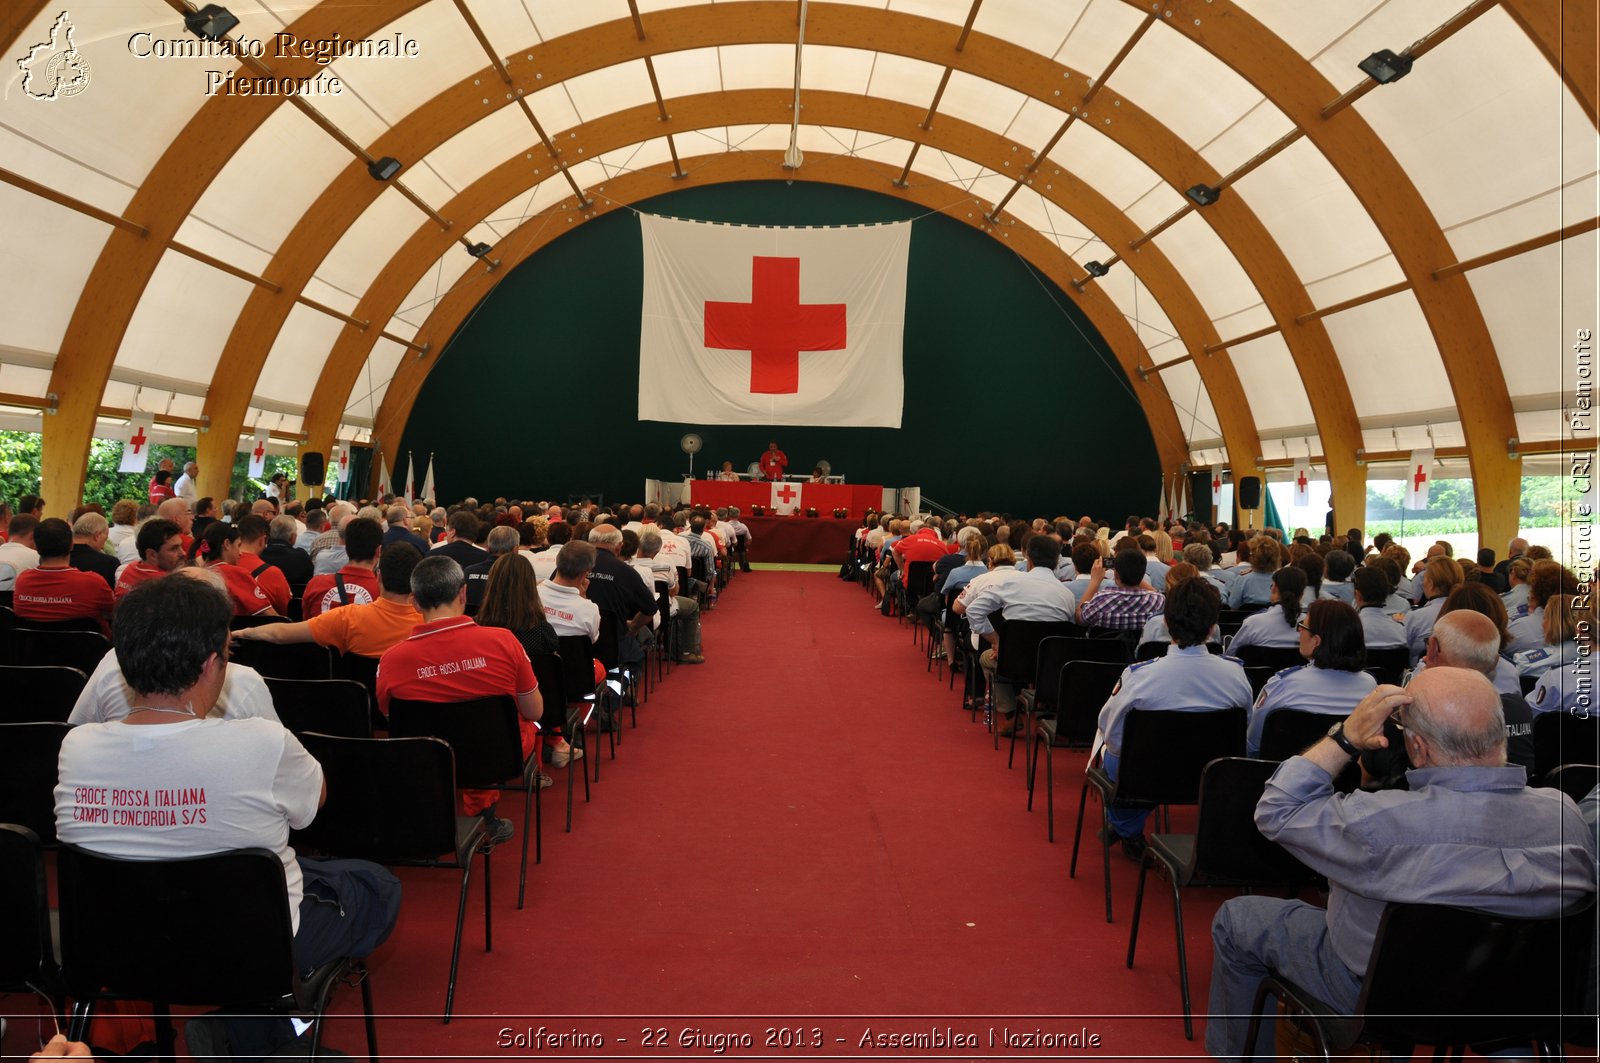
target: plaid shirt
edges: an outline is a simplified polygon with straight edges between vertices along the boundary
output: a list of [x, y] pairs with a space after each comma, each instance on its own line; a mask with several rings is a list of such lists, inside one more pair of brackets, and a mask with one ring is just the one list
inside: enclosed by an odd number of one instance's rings
[[1127, 588], [1119, 584], [1103, 585], [1093, 597], [1081, 604], [1078, 610], [1078, 622], [1084, 626], [1126, 630], [1141, 630], [1150, 618], [1161, 613], [1164, 607], [1164, 597], [1160, 593], [1140, 588]]

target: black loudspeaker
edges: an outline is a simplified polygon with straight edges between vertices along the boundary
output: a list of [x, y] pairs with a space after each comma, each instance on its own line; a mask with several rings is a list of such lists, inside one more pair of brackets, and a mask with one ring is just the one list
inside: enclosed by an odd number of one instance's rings
[[305, 452], [300, 458], [300, 483], [312, 486], [319, 486], [323, 484], [325, 477], [326, 469], [325, 456], [320, 452]]
[[1253, 510], [1259, 508], [1261, 504], [1261, 481], [1259, 477], [1250, 476], [1239, 478], [1237, 485], [1237, 504], [1240, 509]]

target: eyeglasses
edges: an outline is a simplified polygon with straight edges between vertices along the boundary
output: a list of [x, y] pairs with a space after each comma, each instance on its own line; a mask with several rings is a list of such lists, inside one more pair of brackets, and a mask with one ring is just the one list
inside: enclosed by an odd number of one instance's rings
[[1296, 627], [1298, 631], [1310, 633], [1309, 625], [1306, 619], [1303, 618], [1297, 622]]
[[1389, 719], [1399, 731], [1404, 732], [1407, 730], [1403, 715], [1407, 707], [1403, 705], [1396, 708], [1391, 714]]

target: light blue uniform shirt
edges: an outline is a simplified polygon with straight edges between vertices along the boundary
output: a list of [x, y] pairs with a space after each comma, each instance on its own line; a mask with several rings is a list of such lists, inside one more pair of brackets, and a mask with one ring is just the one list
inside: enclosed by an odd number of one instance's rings
[[1105, 738], [1107, 753], [1119, 756], [1123, 721], [1130, 709], [1206, 711], [1250, 705], [1252, 698], [1251, 687], [1240, 662], [1235, 659], [1211, 654], [1203, 645], [1185, 648], [1170, 644], [1166, 656], [1134, 664], [1125, 670], [1115, 691], [1099, 713], [1099, 728]]
[[[1497, 661], [1495, 672], [1491, 679], [1497, 693], [1522, 697], [1520, 682], [1515, 666], [1503, 657]], [[1419, 660], [1412, 671], [1410, 679], [1414, 679], [1426, 669], [1428, 663], [1424, 660]]]
[[1265, 605], [1271, 601], [1272, 574], [1252, 571], [1235, 579], [1229, 584], [1226, 600], [1226, 607], [1236, 609], [1256, 605]]
[[1535, 715], [1546, 712], [1563, 711], [1588, 719], [1595, 713], [1595, 672], [1596, 662], [1592, 653], [1567, 666], [1549, 668], [1539, 679], [1533, 690], [1527, 695], [1526, 700]]
[[1153, 589], [1164, 594], [1166, 587], [1166, 574], [1170, 570], [1170, 566], [1152, 554], [1146, 554], [1146, 578], [1150, 583]]
[[1298, 628], [1288, 623], [1281, 605], [1276, 605], [1246, 618], [1229, 644], [1229, 654], [1236, 654], [1239, 649], [1248, 646], [1279, 647], [1299, 647]]
[[1446, 600], [1444, 597], [1438, 597], [1418, 607], [1407, 614], [1404, 624], [1407, 644], [1413, 665], [1426, 652], [1426, 645], [1438, 616]]
[[1370, 650], [1400, 647], [1407, 645], [1405, 629], [1402, 623], [1396, 620], [1391, 612], [1387, 611], [1387, 607], [1369, 606], [1358, 609], [1358, 615], [1362, 623], [1366, 648]]
[[[1164, 643], [1172, 643], [1170, 632], [1164, 615], [1158, 614], [1146, 622], [1139, 640], [1140, 644], [1153, 642]], [[1213, 626], [1207, 638], [1208, 643], [1221, 644], [1221, 635], [1219, 625]]]
[[1521, 615], [1526, 615], [1528, 608], [1529, 588], [1528, 584], [1524, 583], [1513, 586], [1501, 596], [1510, 617], [1514, 618]]
[[1391, 614], [1406, 614], [1411, 610], [1413, 603], [1398, 593], [1391, 593], [1387, 598], [1384, 604], [1384, 611]]
[[1217, 588], [1222, 599], [1225, 603], [1229, 581], [1221, 574], [1223, 570], [1213, 569], [1208, 569], [1198, 574]]
[[1001, 581], [989, 582], [968, 598], [964, 608], [973, 634], [983, 635], [993, 630], [989, 622], [989, 614], [1004, 609], [1007, 620], [1042, 621], [1072, 621], [1076, 614], [1076, 600], [1071, 591], [1056, 579], [1053, 573], [1029, 572]]
[[1544, 620], [1545, 608], [1541, 606], [1511, 620], [1508, 626], [1511, 639], [1502, 649], [1502, 654], [1509, 658], [1520, 652], [1542, 648], [1544, 644]]
[[958, 566], [949, 572], [940, 590], [940, 594], [947, 594], [965, 587], [974, 578], [987, 570], [987, 566], [981, 563], [972, 563]]
[[1365, 671], [1349, 672], [1322, 668], [1309, 664], [1282, 669], [1267, 681], [1251, 712], [1247, 733], [1247, 755], [1254, 757], [1259, 753], [1265, 718], [1278, 709], [1290, 709], [1342, 717], [1347, 716], [1376, 685], [1376, 680]]
[[[1086, 573], [1080, 573], [1069, 583], [1062, 584], [1074, 595], [1075, 602], [1081, 603], [1087, 593], [1092, 577]], [[1107, 581], [1110, 582], [1110, 576]]]
[[1354, 585], [1348, 581], [1338, 581], [1324, 580], [1321, 586], [1320, 598], [1339, 600], [1354, 607]]
[[1540, 676], [1553, 667], [1564, 667], [1577, 663], [1580, 655], [1577, 640], [1569, 639], [1557, 646], [1544, 645], [1537, 649], [1516, 653], [1510, 662], [1518, 676]]

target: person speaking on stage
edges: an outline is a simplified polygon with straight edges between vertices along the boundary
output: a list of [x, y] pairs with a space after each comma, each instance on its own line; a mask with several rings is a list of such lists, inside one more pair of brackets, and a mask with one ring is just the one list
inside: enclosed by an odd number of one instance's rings
[[770, 481], [781, 480], [788, 463], [787, 455], [778, 448], [776, 441], [772, 441], [759, 460], [759, 464], [763, 477]]

